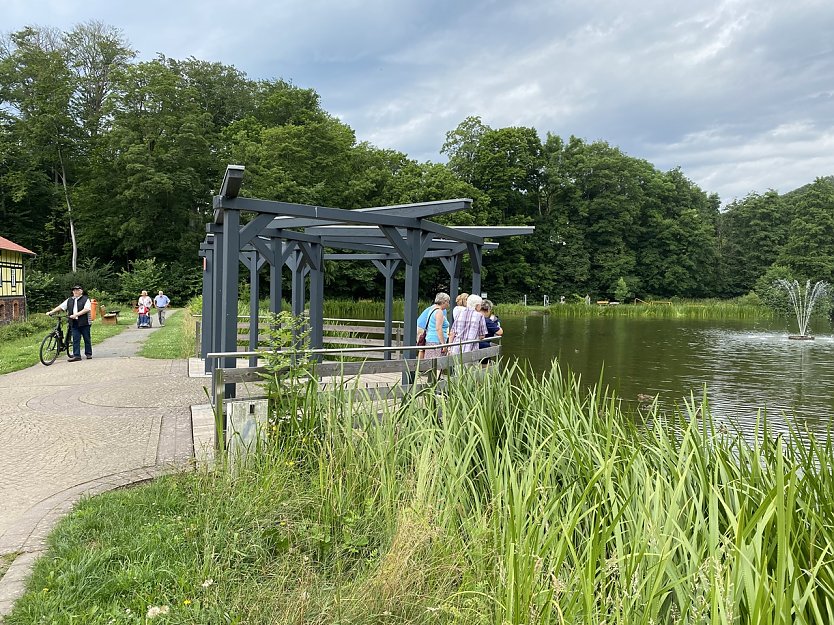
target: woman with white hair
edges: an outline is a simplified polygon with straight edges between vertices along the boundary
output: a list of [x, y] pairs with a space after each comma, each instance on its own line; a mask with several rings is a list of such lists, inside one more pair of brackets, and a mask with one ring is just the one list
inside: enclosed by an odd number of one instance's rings
[[484, 338], [487, 331], [484, 316], [479, 312], [482, 301], [480, 296], [473, 294], [467, 298], [466, 309], [454, 319], [449, 335], [450, 354], [462, 353], [478, 349], [478, 342], [465, 342], [479, 340]]
[[426, 335], [425, 345], [429, 348], [418, 352], [418, 358], [434, 358], [442, 355], [442, 350], [447, 342], [449, 327], [446, 311], [450, 304], [450, 296], [444, 292], [438, 292], [433, 305], [426, 308], [417, 319], [418, 331], [418, 338], [424, 331]]

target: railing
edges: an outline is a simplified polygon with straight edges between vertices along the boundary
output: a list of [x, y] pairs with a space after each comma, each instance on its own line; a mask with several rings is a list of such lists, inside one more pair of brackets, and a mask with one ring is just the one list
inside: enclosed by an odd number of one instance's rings
[[[404, 384], [400, 382], [374, 388], [360, 389], [367, 399], [391, 399], [400, 398], [413, 391], [412, 385], [416, 384], [419, 390], [420, 384], [413, 382], [420, 373], [429, 373], [436, 382], [443, 371], [453, 371], [454, 367], [468, 365], [500, 355], [500, 337], [491, 337], [483, 340], [497, 343], [487, 348], [432, 358], [416, 358], [367, 361], [354, 361], [320, 362], [315, 365], [314, 374], [318, 378], [353, 376], [365, 374], [399, 373], [412, 382]], [[266, 366], [244, 367], [227, 367], [215, 366], [212, 370], [212, 406], [215, 420], [216, 446], [219, 451], [225, 449], [226, 416], [225, 411], [227, 385], [262, 382], [267, 371]], [[423, 346], [405, 346], [374, 348], [367, 347], [336, 349], [312, 349], [300, 351], [306, 356], [326, 356], [357, 357], [372, 350], [397, 352], [404, 351], [421, 351], [437, 349], [435, 345]], [[206, 354], [208, 359], [265, 357], [265, 352], [217, 352]], [[464, 345], [482, 342], [476, 340], [455, 342], [450, 345]]]
[[[385, 324], [384, 320], [373, 320], [329, 318], [325, 318], [323, 328], [323, 344], [328, 345], [352, 345], [368, 347], [384, 347]], [[392, 323], [391, 346], [398, 346], [396, 350], [367, 350], [365, 358], [385, 358], [387, 353], [389, 358], [397, 358], [404, 339], [404, 322], [395, 319]], [[250, 340], [248, 316], [239, 315], [237, 326], [237, 345], [248, 345]], [[197, 319], [196, 326], [196, 356], [200, 357], [202, 349], [201, 342], [201, 315], [195, 315]], [[268, 317], [259, 317], [258, 328], [259, 333], [269, 327]], [[266, 341], [261, 341], [259, 336], [259, 344], [266, 345]], [[251, 354], [251, 352], [238, 352], [242, 354]]]

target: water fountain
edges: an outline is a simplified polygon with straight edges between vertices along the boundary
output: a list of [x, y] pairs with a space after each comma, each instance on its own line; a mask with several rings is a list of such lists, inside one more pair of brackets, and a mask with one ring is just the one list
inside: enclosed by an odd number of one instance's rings
[[778, 279], [775, 284], [787, 291], [794, 309], [798, 323], [799, 335], [790, 335], [788, 339], [797, 340], [811, 340], [815, 338], [807, 333], [808, 325], [815, 302], [827, 293], [829, 284], [824, 281], [818, 281], [812, 287], [809, 279], [803, 289], [796, 280], [790, 281], [786, 279]]

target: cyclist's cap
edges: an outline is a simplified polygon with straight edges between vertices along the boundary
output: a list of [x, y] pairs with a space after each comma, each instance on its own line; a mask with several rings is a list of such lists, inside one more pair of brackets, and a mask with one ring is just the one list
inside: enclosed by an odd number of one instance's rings
[[79, 285], [74, 285], [72, 288], [72, 290], [83, 290], [83, 288]]

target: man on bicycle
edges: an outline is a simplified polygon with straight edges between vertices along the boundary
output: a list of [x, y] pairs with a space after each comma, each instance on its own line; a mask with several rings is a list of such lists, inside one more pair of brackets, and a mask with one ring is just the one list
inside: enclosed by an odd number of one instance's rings
[[154, 304], [158, 310], [158, 318], [160, 326], [164, 325], [165, 315], [165, 309], [170, 305], [170, 300], [163, 292], [163, 290], [159, 290], [158, 295], [154, 299]]
[[81, 360], [80, 347], [82, 336], [84, 340], [85, 354], [87, 359], [92, 359], [92, 345], [90, 333], [90, 318], [91, 304], [89, 298], [84, 294], [81, 285], [74, 285], [72, 289], [72, 296], [47, 313], [50, 316], [60, 310], [67, 312], [72, 339], [73, 355], [68, 358], [68, 362], [76, 362]]

